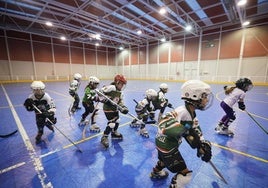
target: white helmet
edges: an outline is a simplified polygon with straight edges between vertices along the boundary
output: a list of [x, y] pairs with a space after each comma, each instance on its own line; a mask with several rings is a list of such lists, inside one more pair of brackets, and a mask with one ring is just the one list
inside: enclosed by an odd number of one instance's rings
[[[181, 94], [181, 98], [189, 102], [194, 105], [199, 109], [203, 110], [206, 109], [211, 106], [213, 100], [213, 96], [211, 91], [211, 87], [207, 84], [199, 80], [188, 80], [190, 81], [186, 81], [181, 87], [182, 92]], [[207, 106], [202, 106], [201, 103], [203, 98], [208, 98], [209, 102], [205, 105]]]
[[89, 83], [98, 84], [100, 83], [100, 81], [97, 77], [93, 76], [90, 76], [89, 79]]
[[146, 96], [150, 101], [152, 98], [157, 96], [157, 92], [153, 89], [149, 89], [147, 90], [146, 91]]
[[45, 84], [41, 81], [33, 81], [31, 85], [31, 89], [35, 90], [38, 89], [44, 90], [45, 88]]
[[80, 80], [82, 78], [81, 74], [77, 73], [74, 74], [74, 79]]
[[162, 83], [162, 85], [161, 83], [159, 87], [160, 89], [161, 90], [166, 93], [168, 90], [168, 85], [166, 83]]

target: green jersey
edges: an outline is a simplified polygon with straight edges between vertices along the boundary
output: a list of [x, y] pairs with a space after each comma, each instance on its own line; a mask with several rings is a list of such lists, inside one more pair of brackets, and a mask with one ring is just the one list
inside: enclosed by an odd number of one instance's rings
[[[115, 85], [107, 85], [109, 86], [104, 86], [101, 90], [102, 92], [114, 102], [120, 106], [123, 106], [124, 105], [123, 100], [123, 93], [120, 91], [116, 89]], [[106, 111], [118, 111], [117, 106], [114, 105], [108, 102], [103, 104], [103, 110]]]
[[180, 106], [173, 111], [168, 113], [160, 119], [158, 127], [158, 133], [157, 133], [155, 141], [157, 149], [165, 153], [171, 152], [170, 151], [175, 148], [178, 148], [182, 140], [182, 137], [187, 136], [188, 132], [189, 134], [189, 129], [193, 129], [197, 132], [201, 140], [202, 136], [202, 133], [200, 128], [198, 124], [194, 124], [195, 115], [195, 113], [193, 118], [190, 113], [188, 111], [185, 106]]

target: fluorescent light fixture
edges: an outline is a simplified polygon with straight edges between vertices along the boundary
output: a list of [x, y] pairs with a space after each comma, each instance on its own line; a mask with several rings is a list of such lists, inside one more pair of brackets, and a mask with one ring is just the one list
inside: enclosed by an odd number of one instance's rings
[[190, 31], [192, 28], [192, 26], [191, 25], [187, 25], [185, 28], [186, 31]]
[[250, 24], [250, 22], [248, 21], [246, 21], [241, 25], [246, 26]]
[[50, 27], [53, 26], [52, 22], [48, 21], [45, 23], [45, 24]]
[[60, 39], [64, 41], [66, 40], [66, 37], [65, 36], [61, 36]]
[[237, 6], [242, 6], [246, 4], [247, 2], [247, 0], [240, 0], [237, 2]]
[[142, 34], [142, 32], [143, 31], [139, 30], [137, 32], [138, 35]]
[[96, 34], [94, 38], [98, 40], [102, 40], [101, 39], [100, 36], [101, 38], [100, 34]]
[[166, 10], [163, 6], [159, 11], [160, 14], [162, 15], [166, 13]]
[[166, 42], [166, 38], [164, 37], [159, 40], [162, 42]]

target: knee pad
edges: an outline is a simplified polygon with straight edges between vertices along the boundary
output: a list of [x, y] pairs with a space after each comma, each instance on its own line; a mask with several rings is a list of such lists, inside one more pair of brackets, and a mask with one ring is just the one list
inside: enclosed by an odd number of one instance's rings
[[108, 125], [112, 130], [115, 126], [117, 124], [114, 122], [109, 122]]

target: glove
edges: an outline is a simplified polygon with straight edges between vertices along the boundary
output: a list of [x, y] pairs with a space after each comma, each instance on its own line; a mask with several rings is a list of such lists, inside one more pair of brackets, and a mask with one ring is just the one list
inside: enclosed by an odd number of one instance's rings
[[124, 114], [127, 114], [129, 111], [127, 107], [125, 106], [121, 106], [119, 109], [120, 112]]
[[169, 108], [173, 108], [173, 105], [170, 103], [169, 103], [167, 105]]
[[212, 156], [211, 145], [212, 144], [208, 141], [204, 140], [202, 142], [201, 140], [201, 145], [197, 150], [197, 157], [201, 157], [202, 160], [206, 162], [209, 162]]
[[239, 109], [244, 110], [246, 109], [246, 107], [244, 103], [245, 102], [239, 101], [238, 104]]
[[44, 111], [42, 111], [42, 115], [46, 117], [46, 118], [50, 118], [54, 116], [54, 112]]
[[33, 111], [34, 110], [33, 103], [34, 105], [34, 100], [30, 98], [27, 98], [24, 103], [24, 105], [27, 111]]

